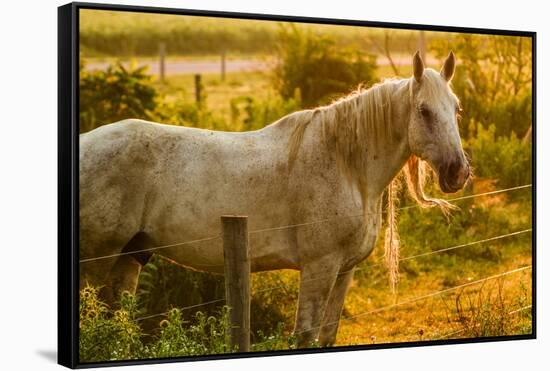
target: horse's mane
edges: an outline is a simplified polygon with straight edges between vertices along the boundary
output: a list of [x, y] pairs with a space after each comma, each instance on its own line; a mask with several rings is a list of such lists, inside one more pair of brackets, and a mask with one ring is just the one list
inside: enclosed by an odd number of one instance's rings
[[364, 172], [367, 158], [366, 153], [376, 151], [382, 136], [391, 137], [391, 115], [392, 109], [390, 96], [395, 86], [389, 80], [375, 85], [368, 89], [360, 87], [351, 93], [334, 101], [328, 105], [309, 110], [301, 111], [291, 116], [291, 120], [295, 125], [289, 144], [289, 164], [291, 168], [297, 157], [305, 131], [311, 122], [318, 121], [321, 125], [322, 129], [321, 133], [325, 143], [334, 149], [336, 155], [338, 166], [351, 181]]
[[[387, 79], [367, 89], [361, 87], [349, 94], [334, 101], [328, 105], [301, 111], [292, 114], [287, 118], [295, 126], [289, 141], [289, 170], [294, 166], [306, 129], [312, 122], [317, 121], [321, 124], [321, 132], [324, 141], [335, 153], [338, 167], [350, 181], [354, 181], [360, 184], [366, 184], [366, 171], [367, 153], [371, 156], [384, 149], [383, 144], [388, 143], [393, 139], [394, 131], [391, 120], [392, 115], [391, 96], [399, 83], [406, 82], [410, 100], [412, 97], [412, 79]], [[403, 168], [408, 191], [413, 199], [422, 207], [441, 206], [445, 211], [449, 208], [449, 204], [442, 200], [427, 197], [424, 192], [424, 185], [429, 173], [425, 162], [412, 155]], [[425, 78], [432, 78], [431, 74], [425, 73]]]

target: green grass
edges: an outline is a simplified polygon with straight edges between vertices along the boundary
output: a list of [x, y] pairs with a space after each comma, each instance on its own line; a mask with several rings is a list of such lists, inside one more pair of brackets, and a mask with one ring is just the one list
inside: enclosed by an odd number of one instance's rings
[[[261, 100], [266, 100], [276, 96], [276, 93], [272, 86], [269, 74], [261, 72], [239, 72], [235, 73], [227, 73], [224, 82], [219, 74], [202, 74], [202, 83], [204, 88], [206, 107], [215, 115], [223, 117], [228, 123], [231, 119], [231, 100], [243, 96], [252, 96], [256, 99]], [[154, 82], [154, 86], [160, 93], [164, 95], [167, 102], [173, 102], [179, 99], [189, 102], [195, 102], [195, 88], [194, 75], [186, 74], [168, 76], [163, 84], [157, 80]]]

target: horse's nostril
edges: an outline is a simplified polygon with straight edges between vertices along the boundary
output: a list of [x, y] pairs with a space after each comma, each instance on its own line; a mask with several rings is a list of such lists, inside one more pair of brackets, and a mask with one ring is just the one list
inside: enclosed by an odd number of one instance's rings
[[461, 168], [461, 163], [458, 161], [452, 161], [450, 164], [449, 169], [449, 173], [454, 176], [458, 175], [459, 171]]

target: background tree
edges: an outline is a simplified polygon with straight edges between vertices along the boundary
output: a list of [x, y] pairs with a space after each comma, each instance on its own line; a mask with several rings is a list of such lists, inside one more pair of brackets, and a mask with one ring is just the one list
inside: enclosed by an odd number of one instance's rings
[[278, 62], [274, 70], [275, 86], [282, 97], [286, 99], [299, 97], [303, 107], [307, 108], [326, 103], [338, 96], [347, 93], [360, 84], [370, 85], [375, 82], [376, 56], [366, 55], [358, 49], [338, 48], [333, 39], [326, 35], [319, 35], [309, 30], [303, 30], [293, 24], [280, 28], [276, 51]]

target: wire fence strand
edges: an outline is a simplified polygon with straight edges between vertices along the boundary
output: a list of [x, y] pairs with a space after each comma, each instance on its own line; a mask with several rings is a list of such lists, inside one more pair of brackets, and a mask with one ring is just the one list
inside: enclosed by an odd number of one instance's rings
[[[225, 302], [225, 298], [219, 298], [221, 299], [217, 299], [193, 305], [182, 307], [176, 308], [182, 311], [212, 304], [220, 302]], [[156, 317], [167, 315], [170, 313], [170, 310], [164, 312], [145, 316], [134, 319], [137, 322]]]
[[[193, 240], [154, 247], [138, 250], [107, 255], [89, 258], [80, 259], [78, 263], [83, 263], [129, 255], [145, 252], [149, 252], [196, 243], [211, 241], [221, 238], [221, 235], [220, 235]], [[258, 229], [249, 232], [249, 235], [265, 232], [282, 230], [323, 223], [339, 219], [362, 217], [368, 214], [364, 213], [344, 216], [339, 216], [301, 223], [289, 225]], [[472, 198], [493, 195], [532, 187], [532, 184], [527, 184], [525, 185], [517, 186], [504, 189], [463, 196], [445, 200], [449, 202], [454, 202]], [[411, 205], [398, 208], [396, 210], [403, 210], [421, 207], [418, 205]], [[224, 264], [198, 264], [202, 267], [220, 267]], [[374, 215], [380, 213], [369, 213]]]
[[[405, 257], [399, 259], [399, 261], [405, 261], [427, 256], [435, 254], [441, 253], [475, 245], [494, 241], [515, 236], [527, 233], [532, 232], [532, 228], [522, 230], [502, 235], [492, 237], [463, 244], [453, 246], [418, 254]], [[376, 263], [363, 266], [365, 267], [354, 268], [350, 270], [338, 273], [338, 276], [347, 274], [353, 271], [355, 272], [364, 270], [382, 265], [382, 263]], [[316, 278], [313, 278], [303, 281], [306, 282], [314, 281], [324, 279], [328, 277], [320, 277]]]
[[[400, 261], [409, 260], [430, 255], [454, 250], [475, 245], [494, 241], [519, 235], [526, 233], [532, 232], [532, 228], [518, 231], [471, 242], [454, 246], [432, 251], [426, 253], [418, 254], [401, 258]], [[184, 310], [204, 306], [211, 304], [225, 301], [225, 298], [221, 298], [180, 308], [179, 309]], [[285, 284], [266, 288], [255, 291], [253, 294], [268, 292], [287, 288], [291, 285]], [[351, 272], [352, 271], [359, 271], [381, 265], [381, 263], [372, 264], [365, 267], [357, 268], [351, 270], [338, 273], [338, 275], [343, 275]], [[146, 319], [165, 315], [169, 313], [169, 311], [138, 318], [136, 321], [140, 321]], [[326, 279], [329, 277], [327, 276], [308, 279], [300, 282], [302, 283]]]
[[221, 237], [221, 234], [216, 236], [210, 237], [172, 244], [154, 247], [126, 252], [96, 257], [94, 258], [88, 258], [79, 260], [80, 263], [82, 263], [99, 260], [117, 257], [126, 255], [130, 255], [138, 253], [154, 251], [167, 248], [196, 243], [209, 241], [217, 239]]
[[[350, 215], [338, 216], [308, 222], [300, 223], [289, 225], [266, 228], [254, 230], [249, 232], [249, 234], [253, 234], [270, 231], [274, 231], [311, 225], [328, 222], [334, 220], [352, 218], [362, 217], [366, 215], [376, 215], [382, 212], [377, 212], [375, 213], [362, 213]], [[492, 191], [458, 197], [445, 200], [448, 202], [452, 202], [461, 201], [467, 199], [499, 194], [532, 187], [532, 184], [526, 184], [528, 185], [517, 186], [499, 190]], [[396, 208], [397, 211], [410, 209], [417, 208], [421, 208], [421, 206], [417, 204]]]

